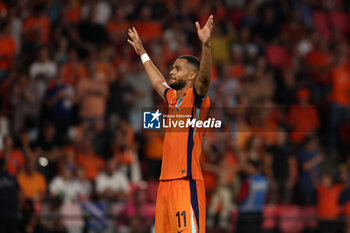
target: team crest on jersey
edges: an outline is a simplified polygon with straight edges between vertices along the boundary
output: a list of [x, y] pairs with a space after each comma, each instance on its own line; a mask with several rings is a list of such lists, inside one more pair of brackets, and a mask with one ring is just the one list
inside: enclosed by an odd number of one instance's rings
[[175, 112], [176, 111], [180, 111], [180, 108], [179, 107], [182, 103], [185, 96], [184, 96], [180, 98], [176, 104]]

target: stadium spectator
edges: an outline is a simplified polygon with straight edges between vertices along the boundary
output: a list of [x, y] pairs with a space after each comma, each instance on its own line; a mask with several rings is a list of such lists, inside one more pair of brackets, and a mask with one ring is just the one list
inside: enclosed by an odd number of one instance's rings
[[138, 15], [137, 20], [134, 21], [133, 24], [135, 27], [140, 29], [139, 34], [141, 39], [142, 37], [144, 41], [148, 41], [152, 39], [159, 38], [163, 32], [160, 23], [157, 21], [152, 19], [152, 10], [150, 6], [146, 4], [142, 6], [141, 6], [138, 12]]
[[14, 38], [11, 34], [11, 27], [9, 23], [9, 22], [4, 21], [0, 26], [0, 44], [2, 45], [0, 49], [0, 82], [5, 79], [8, 75], [9, 70], [14, 66], [14, 58], [17, 51], [17, 48], [16, 43]]
[[261, 137], [259, 136], [254, 135], [250, 137], [246, 143], [246, 146], [245, 150], [242, 151], [243, 155], [242, 157], [241, 155], [241, 164], [244, 166], [246, 162], [250, 160], [258, 162], [262, 162], [265, 156], [265, 152], [266, 154], [264, 143]]
[[63, 222], [60, 209], [61, 209], [62, 203], [62, 199], [58, 196], [53, 196], [48, 203], [45, 203], [42, 208], [40, 212], [39, 221], [40, 227], [42, 231], [52, 233], [67, 233], [67, 232], [63, 223]]
[[230, 108], [234, 107], [237, 103], [235, 97], [240, 94], [240, 87], [241, 87], [239, 77], [231, 74], [231, 68], [230, 64], [225, 63], [227, 64], [222, 64], [221, 68], [219, 71], [219, 77], [216, 79], [212, 85], [212, 89], [215, 89], [210, 94], [215, 100], [215, 107]]
[[293, 8], [289, 13], [288, 19], [286, 22], [282, 24], [281, 29], [281, 36], [282, 40], [286, 42], [287, 44], [292, 46], [294, 45], [304, 38], [306, 34], [306, 26], [302, 23], [301, 18], [300, 12], [295, 8]]
[[134, 65], [133, 71], [126, 79], [131, 89], [135, 90], [133, 96], [135, 100], [132, 103], [130, 110], [129, 121], [134, 129], [136, 133], [140, 133], [142, 128], [142, 108], [146, 108], [153, 105], [153, 100], [152, 95], [153, 91], [152, 86], [148, 80], [147, 76], [140, 65], [139, 63]]
[[50, 61], [50, 57], [49, 52], [47, 47], [42, 47], [39, 51], [38, 55], [38, 59], [34, 62], [33, 62], [29, 68], [29, 72], [31, 80], [39, 80], [39, 81], [44, 83], [44, 87], [57, 73], [57, 66], [55, 62], [51, 60]]
[[15, 136], [24, 128], [30, 128], [37, 127], [43, 95], [43, 91], [42, 87], [38, 81], [34, 80], [30, 80], [27, 74], [23, 72], [20, 72], [14, 81], [12, 88], [12, 94], [10, 97], [10, 102], [13, 109], [13, 114], [12, 129]]
[[49, 184], [48, 188], [52, 199], [57, 198], [66, 203], [76, 202], [80, 200], [80, 196], [82, 192], [81, 187], [77, 181], [73, 173], [75, 171], [68, 167], [64, 167], [58, 175], [54, 177], [50, 183]]
[[272, 145], [267, 148], [267, 153], [264, 161], [265, 163], [265, 173], [269, 181], [270, 192], [269, 195], [269, 200], [271, 203], [280, 204], [278, 203], [288, 204], [291, 202], [295, 183], [296, 183], [297, 173], [297, 163], [292, 150], [291, 146], [288, 141], [287, 137], [287, 133], [282, 129], [277, 133], [277, 140], [276, 144]]
[[318, 140], [316, 136], [311, 136], [305, 139], [304, 145], [299, 152], [297, 158], [300, 170], [298, 180], [298, 185], [302, 204], [307, 206], [316, 204], [316, 191], [315, 187], [319, 178], [320, 164], [323, 160], [323, 156], [324, 155], [320, 154]]
[[237, 187], [240, 183], [239, 178], [235, 175], [239, 170], [238, 159], [236, 153], [241, 153], [235, 144], [235, 141], [231, 138], [227, 138], [225, 142], [225, 147], [223, 151], [205, 150], [206, 156], [214, 157], [213, 153], [218, 153], [220, 158], [217, 160], [219, 160], [215, 165], [208, 163], [203, 163], [203, 169], [212, 173], [216, 175], [217, 183], [216, 188], [214, 192], [211, 197], [210, 203], [208, 207], [208, 216], [207, 223], [208, 227], [213, 227], [216, 215], [218, 215], [218, 224], [221, 228], [225, 229], [229, 227], [230, 214], [233, 209], [236, 208], [235, 204], [235, 197], [237, 193]]
[[290, 130], [290, 138], [294, 143], [301, 144], [305, 139], [309, 135], [316, 133], [320, 125], [320, 121], [318, 112], [316, 106], [310, 104], [311, 93], [310, 93], [309, 89], [305, 88], [301, 88], [296, 91], [296, 96], [298, 103], [291, 105], [288, 112], [287, 119], [286, 123], [287, 123]]
[[50, 82], [46, 91], [45, 98], [45, 103], [44, 109], [47, 110], [46, 114], [48, 119], [55, 124], [55, 127], [57, 131], [57, 136], [58, 140], [62, 141], [63, 140], [68, 128], [73, 124], [74, 117], [75, 95], [75, 89], [71, 86], [64, 83], [62, 77], [62, 68], [60, 68], [59, 74]]
[[81, 120], [87, 122], [92, 123], [97, 120], [103, 120], [106, 112], [106, 101], [109, 94], [107, 83], [102, 78], [99, 74], [97, 64], [94, 62], [92, 62], [89, 67], [89, 73], [87, 79], [82, 79], [78, 82], [77, 87], [77, 103], [79, 107], [79, 116]]
[[[239, 44], [233, 44], [235, 45], [231, 45], [230, 52], [230, 68], [229, 72], [230, 76], [231, 76], [240, 81], [241, 81], [246, 77], [247, 73], [247, 68], [245, 64], [244, 63], [244, 55], [249, 56], [249, 52], [251, 51], [246, 51], [244, 50], [245, 48]], [[247, 50], [249, 49], [247, 48], [246, 48]]]
[[17, 177], [21, 190], [25, 199], [28, 199], [34, 203], [39, 203], [39, 204], [44, 200], [47, 189], [46, 181], [43, 175], [37, 171], [35, 167], [36, 163], [35, 158], [27, 156], [25, 160], [25, 165], [23, 170]]
[[135, 100], [134, 96], [135, 92], [127, 81], [127, 67], [122, 65], [117, 68], [117, 73], [118, 79], [112, 82], [109, 88], [110, 96], [108, 103], [108, 113], [109, 117], [120, 119], [121, 118], [125, 119], [129, 119], [129, 112], [133, 102]]
[[0, 158], [1, 158], [5, 159], [7, 166], [7, 171], [8, 171], [10, 175], [14, 176], [18, 175], [18, 174], [24, 166], [24, 159], [23, 155], [20, 150], [14, 148], [13, 141], [10, 135], [3, 137], [3, 141], [4, 147], [2, 151], [0, 151]]
[[[341, 166], [341, 180], [345, 182], [344, 188], [341, 194], [339, 200], [340, 198], [339, 203], [344, 206], [343, 216], [349, 217], [350, 215], [350, 187], [349, 183], [350, 179], [350, 158], [348, 157], [345, 164], [344, 163], [342, 168]], [[344, 233], [349, 233], [350, 231], [350, 219], [346, 219], [345, 222], [343, 229], [344, 229]]]
[[45, 176], [47, 182], [50, 182], [57, 172], [59, 161], [62, 156], [62, 148], [61, 150], [62, 143], [57, 136], [56, 128], [51, 122], [45, 121], [43, 125], [42, 129], [34, 145], [34, 149], [33, 151], [38, 158], [38, 171]]
[[95, 70], [94, 71], [96, 76], [98, 76], [99, 80], [103, 81], [104, 82], [109, 86], [112, 81], [116, 78], [116, 73], [113, 67], [112, 61], [113, 55], [114, 52], [112, 47], [110, 46], [105, 46], [98, 50], [92, 50], [89, 57], [88, 63], [95, 66]]
[[111, 138], [113, 137], [113, 133], [111, 129], [106, 127], [106, 123], [104, 121], [100, 120], [94, 122], [92, 132], [93, 136], [93, 140], [92, 141], [94, 149], [98, 155], [100, 155], [105, 159], [112, 158], [113, 156], [110, 144], [111, 144]]
[[280, 25], [279, 27], [280, 22], [278, 18], [277, 19], [276, 10], [271, 6], [267, 6], [263, 11], [261, 18], [262, 20], [258, 21], [256, 25], [254, 26], [253, 30], [258, 37], [261, 42], [266, 43], [270, 43], [274, 40], [275, 40], [278, 35], [280, 31]]
[[19, 185], [15, 177], [10, 175], [7, 171], [7, 167], [6, 162], [4, 158], [0, 158], [0, 217], [0, 227], [1, 231], [11, 233], [16, 233], [18, 229], [19, 211], [19, 202], [20, 190]]
[[108, 21], [111, 14], [111, 9], [110, 2], [106, 1], [100, 1], [96, 2], [85, 2], [87, 3], [83, 4], [82, 11], [82, 16], [83, 18], [87, 16], [85, 15], [90, 11], [94, 12], [93, 18], [93, 22], [100, 25], [104, 26]]
[[223, 24], [218, 24], [218, 27], [215, 27], [213, 33], [212, 39], [213, 57], [213, 61], [217, 64], [221, 64], [226, 63], [229, 61], [230, 51], [226, 49], [228, 48], [233, 39], [233, 32], [232, 25], [229, 29], [229, 24], [225, 24], [221, 23]]
[[144, 152], [147, 159], [148, 177], [149, 180], [157, 180], [160, 176], [161, 166], [161, 162], [163, 150], [163, 135], [157, 134], [152, 134], [150, 135], [145, 135], [145, 145], [145, 152]]
[[104, 160], [98, 155], [96, 153], [93, 148], [91, 135], [87, 134], [83, 136], [81, 143], [80, 148], [77, 154], [77, 165], [82, 167], [83, 168], [84, 168], [85, 175], [88, 180], [93, 181], [95, 180], [100, 170], [103, 168], [104, 164]]
[[296, 74], [294, 70], [290, 69], [286, 69], [282, 71], [281, 72], [281, 80], [278, 88], [275, 89], [274, 98], [276, 100], [277, 104], [280, 104], [287, 107], [295, 103], [295, 94], [297, 89], [297, 85]]
[[83, 50], [84, 50], [85, 56], [89, 54], [90, 50], [97, 46], [97, 47], [101, 46], [103, 42], [107, 39], [107, 35], [105, 30], [103, 26], [98, 24], [94, 22], [94, 18], [96, 17], [96, 13], [97, 13], [95, 9], [96, 6], [94, 6], [89, 8], [86, 11], [86, 17], [82, 19], [83, 20], [79, 22], [77, 29], [78, 29], [78, 33], [79, 39], [83, 44], [81, 45]]
[[69, 47], [68, 40], [66, 37], [62, 36], [59, 40], [58, 51], [54, 54], [53, 59], [57, 63], [59, 67], [63, 64], [67, 62], [68, 58], [69, 54], [68, 56], [69, 50], [68, 52]]
[[247, 77], [247, 81], [242, 85], [242, 91], [247, 97], [252, 105], [257, 105], [262, 104], [263, 100], [271, 100], [275, 91], [275, 82], [272, 78], [273, 74], [271, 70], [269, 71], [267, 67], [267, 62], [265, 57], [261, 56], [257, 60], [255, 66], [254, 75]]
[[117, 164], [115, 160], [111, 159], [106, 162], [106, 166], [105, 171], [101, 172], [97, 175], [96, 182], [96, 191], [99, 198], [101, 200], [114, 202], [115, 201], [121, 201], [119, 200], [125, 201], [128, 195], [130, 190], [130, 186], [129, 181], [126, 175], [120, 168], [120, 164]]
[[60, 72], [61, 77], [64, 84], [67, 85], [74, 87], [74, 90], [77, 86], [77, 83], [82, 79], [87, 78], [87, 70], [83, 63], [79, 61], [77, 51], [74, 49], [70, 49], [68, 53], [68, 61], [63, 64], [62, 64]]
[[49, 18], [44, 14], [45, 6], [44, 4], [36, 3], [33, 7], [32, 11], [34, 13], [24, 20], [23, 25], [23, 32], [27, 38], [37, 44], [42, 43], [42, 44], [46, 44], [49, 42], [51, 22]]
[[127, 28], [128, 30], [130, 24], [126, 19], [126, 13], [123, 7], [121, 6], [115, 8], [111, 18], [110, 17], [109, 21], [106, 26], [106, 30], [108, 34], [109, 40], [115, 45], [119, 45], [125, 41], [127, 36]]
[[237, 223], [237, 233], [250, 232], [260, 232], [261, 226], [263, 219], [263, 215], [262, 211], [265, 204], [265, 198], [269, 185], [267, 180], [265, 176], [261, 174], [261, 164], [259, 161], [249, 160], [246, 165], [244, 169], [244, 173], [246, 174], [246, 179], [242, 181], [242, 185], [241, 190], [239, 194], [238, 199], [240, 203], [238, 208], [239, 212]]
[[339, 212], [339, 205], [338, 207], [339, 198], [343, 188], [343, 186], [339, 184], [334, 184], [333, 178], [329, 173], [324, 173], [321, 179], [321, 183], [317, 187], [317, 201], [318, 217], [320, 218], [319, 223], [319, 232], [329, 233], [333, 232], [337, 232], [338, 227], [336, 222]]
[[153, 217], [155, 213], [155, 206], [148, 201], [147, 198], [146, 192], [145, 190], [141, 188], [137, 188], [137, 189], [133, 191], [132, 196], [127, 203], [125, 207], [124, 213], [125, 215], [129, 220], [128, 225], [130, 229], [131, 232], [140, 232], [140, 228], [143, 228], [143, 232], [148, 232], [151, 227], [153, 221]]
[[0, 115], [0, 151], [3, 151], [4, 149], [4, 139], [9, 133], [9, 122], [7, 118], [3, 116]]
[[318, 105], [323, 101], [327, 94], [327, 84], [329, 84], [329, 73], [331, 66], [333, 56], [329, 48], [329, 44], [325, 38], [321, 36], [316, 31], [312, 33], [313, 45], [313, 50], [304, 57], [305, 73], [310, 76], [312, 80], [311, 87], [311, 92], [314, 99]]
[[80, 187], [81, 187], [81, 193], [80, 197], [81, 201], [86, 201], [90, 200], [93, 191], [93, 187], [90, 181], [86, 178], [85, 171], [83, 167], [77, 167], [76, 171], [77, 181], [78, 182]]
[[127, 173], [129, 178], [132, 183], [136, 183], [141, 181], [142, 179], [141, 169], [139, 160], [138, 149], [138, 145], [135, 141], [135, 133], [133, 129], [129, 123], [125, 120], [120, 120], [119, 125], [119, 129], [116, 131], [114, 139], [113, 156], [114, 160], [123, 167], [123, 170]]
[[350, 101], [349, 93], [350, 89], [350, 74], [348, 58], [348, 50], [347, 46], [339, 46], [336, 51], [335, 64], [331, 71], [331, 84], [332, 88], [331, 95], [331, 103], [329, 111], [330, 118], [329, 127], [329, 136], [328, 141], [330, 149], [335, 150], [341, 148], [339, 144], [340, 144], [339, 133], [339, 128], [341, 124], [347, 122], [349, 118], [348, 113], [348, 108]]

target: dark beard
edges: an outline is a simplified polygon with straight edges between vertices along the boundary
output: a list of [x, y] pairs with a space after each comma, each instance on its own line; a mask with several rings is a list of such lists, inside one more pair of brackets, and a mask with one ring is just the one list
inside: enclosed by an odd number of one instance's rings
[[184, 80], [179, 80], [171, 84], [168, 85], [173, 89], [178, 90], [176, 91], [183, 89], [185, 87], [186, 83]]

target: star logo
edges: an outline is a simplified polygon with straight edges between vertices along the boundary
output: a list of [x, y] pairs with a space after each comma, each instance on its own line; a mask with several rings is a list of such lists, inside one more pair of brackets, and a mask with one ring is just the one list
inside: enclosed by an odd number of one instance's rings
[[161, 116], [161, 112], [160, 114], [159, 109], [156, 109], [158, 110], [154, 113], [151, 113], [151, 114], [153, 117], [151, 121], [152, 122], [157, 119], [158, 119], [159, 116]]
[[143, 128], [146, 129], [160, 129], [161, 123], [160, 125], [161, 120], [160, 119], [162, 114], [160, 112], [158, 108], [157, 111], [147, 111], [143, 112]]

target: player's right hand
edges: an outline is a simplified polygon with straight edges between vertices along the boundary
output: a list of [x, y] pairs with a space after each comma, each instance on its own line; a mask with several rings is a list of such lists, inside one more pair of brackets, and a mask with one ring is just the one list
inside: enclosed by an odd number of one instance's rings
[[127, 39], [128, 43], [132, 45], [133, 46], [136, 53], [140, 56], [145, 53], [146, 53], [145, 49], [144, 49], [141, 41], [137, 31], [134, 26], [131, 30], [129, 27], [128, 32], [128, 34], [130, 38], [131, 39]]

